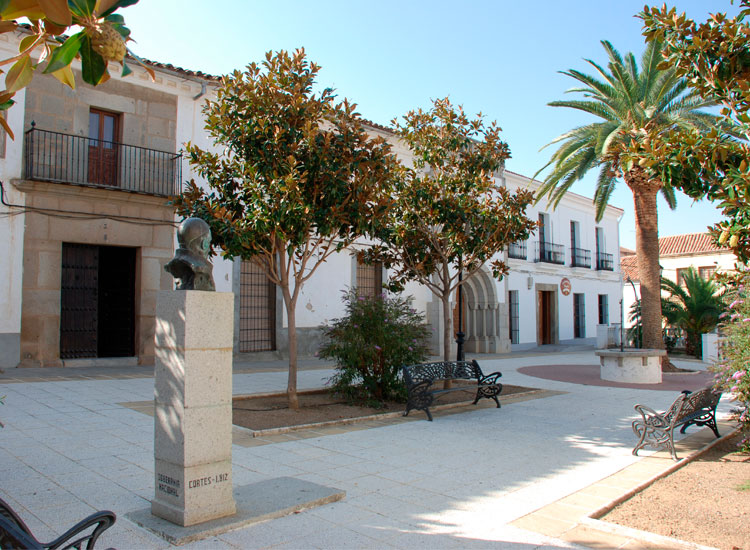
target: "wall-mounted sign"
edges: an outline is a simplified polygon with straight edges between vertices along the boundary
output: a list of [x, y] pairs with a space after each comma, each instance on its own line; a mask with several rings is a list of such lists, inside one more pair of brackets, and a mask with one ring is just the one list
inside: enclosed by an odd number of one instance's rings
[[560, 283], [560, 286], [561, 292], [564, 296], [568, 296], [570, 294], [571, 290], [571, 283], [569, 279], [567, 278], [563, 278]]

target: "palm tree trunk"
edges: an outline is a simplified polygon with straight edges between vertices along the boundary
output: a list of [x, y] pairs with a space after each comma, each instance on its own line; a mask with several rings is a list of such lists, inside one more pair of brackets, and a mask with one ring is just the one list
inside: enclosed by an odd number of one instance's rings
[[639, 169], [632, 169], [626, 176], [626, 182], [633, 192], [635, 212], [636, 244], [636, 251], [641, 287], [641, 311], [643, 331], [643, 347], [653, 349], [664, 349], [664, 344], [662, 336], [662, 321], [658, 230], [657, 195], [660, 188], [660, 184], [649, 181], [643, 171]]

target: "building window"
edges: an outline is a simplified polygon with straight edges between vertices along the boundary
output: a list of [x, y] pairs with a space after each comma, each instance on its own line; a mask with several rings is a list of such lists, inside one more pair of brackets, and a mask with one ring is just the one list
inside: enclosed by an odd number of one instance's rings
[[240, 293], [239, 332], [239, 349], [241, 353], [265, 351], [271, 351], [276, 349], [276, 287], [266, 276], [263, 268], [251, 261], [242, 261], [240, 273]]
[[585, 338], [585, 296], [582, 294], [574, 294], [574, 338]]
[[89, 115], [88, 182], [108, 186], [119, 186], [119, 166], [120, 146], [117, 142], [119, 138], [120, 119], [118, 114], [91, 108]]
[[519, 299], [518, 291], [509, 291], [509, 335], [511, 344], [518, 344], [520, 340], [520, 325], [519, 321], [520, 317]]
[[677, 268], [676, 271], [676, 281], [679, 286], [684, 286], [685, 283], [684, 278], [685, 273], [687, 272], [689, 268]]
[[713, 279], [716, 271], [716, 266], [704, 266], [698, 268], [699, 275], [702, 279], [707, 280]]
[[356, 291], [359, 296], [369, 297], [373, 297], [381, 294], [383, 290], [382, 286], [383, 282], [383, 266], [382, 262], [376, 262], [368, 265], [357, 258], [356, 285]]
[[608, 295], [603, 295], [599, 294], [598, 297], [599, 325], [609, 325], [609, 312]]

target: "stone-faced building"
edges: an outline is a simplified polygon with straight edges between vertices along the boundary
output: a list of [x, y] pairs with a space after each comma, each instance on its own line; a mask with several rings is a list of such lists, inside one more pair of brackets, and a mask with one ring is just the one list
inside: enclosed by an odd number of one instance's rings
[[[6, 263], [0, 274], [7, 284], [0, 295], [0, 307], [6, 315], [0, 323], [0, 366], [52, 366], [110, 357], [127, 358], [140, 364], [152, 364], [156, 291], [170, 287], [173, 279], [162, 269], [174, 250], [174, 211], [167, 201], [181, 189], [183, 162], [179, 152], [184, 142], [197, 139], [193, 134], [202, 100], [213, 78], [155, 63], [156, 81], [138, 66], [126, 79], [115, 75], [106, 83], [95, 88], [82, 82], [79, 74], [75, 91], [39, 71], [7, 115], [16, 139], [5, 138], [6, 154], [0, 160], [0, 177], [4, 190], [0, 231], [4, 236], [0, 249]], [[1, 42], [3, 54], [12, 44]]]

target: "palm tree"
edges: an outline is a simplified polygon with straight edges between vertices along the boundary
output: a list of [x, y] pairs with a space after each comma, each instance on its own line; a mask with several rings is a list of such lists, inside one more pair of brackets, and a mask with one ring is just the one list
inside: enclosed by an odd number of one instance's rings
[[668, 279], [662, 279], [662, 289], [669, 292], [669, 296], [662, 303], [663, 314], [668, 324], [682, 328], [686, 333], [686, 353], [701, 357], [701, 334], [710, 332], [715, 329], [719, 322], [720, 315], [726, 311], [727, 307], [723, 300], [719, 286], [712, 279], [703, 279], [694, 268], [690, 268], [683, 273], [684, 287]]
[[578, 127], [558, 137], [546, 146], [561, 143], [550, 160], [534, 177], [551, 166], [552, 170], [544, 179], [537, 200], [548, 195], [554, 208], [571, 186], [591, 169], [599, 168], [594, 199], [597, 221], [601, 220], [617, 180], [621, 178], [630, 189], [634, 198], [636, 233], [636, 251], [640, 274], [643, 305], [643, 347], [663, 349], [657, 212], [657, 193], [661, 191], [672, 209], [676, 205], [674, 191], [670, 183], [659, 178], [651, 168], [653, 163], [647, 155], [651, 143], [673, 130], [684, 128], [708, 129], [714, 125], [717, 117], [698, 111], [709, 103], [688, 92], [686, 82], [672, 69], [659, 69], [661, 44], [654, 42], [648, 43], [639, 67], [633, 54], [629, 53], [625, 58], [607, 41], [601, 41], [610, 60], [606, 69], [593, 61], [586, 60], [598, 73], [597, 78], [575, 70], [562, 71], [583, 85], [567, 91], [583, 94], [584, 100], [552, 101], [549, 106], [573, 108], [595, 116], [602, 120]]

